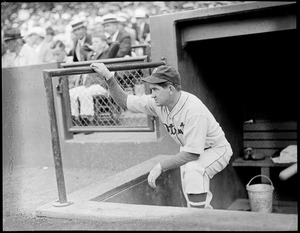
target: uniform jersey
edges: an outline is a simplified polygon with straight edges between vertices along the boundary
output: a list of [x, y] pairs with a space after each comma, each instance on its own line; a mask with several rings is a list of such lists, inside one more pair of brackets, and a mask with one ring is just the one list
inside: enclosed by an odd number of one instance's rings
[[224, 145], [229, 144], [221, 127], [209, 110], [203, 103], [201, 100], [194, 95], [181, 90], [181, 95], [179, 100], [172, 110], [171, 113], [166, 106], [156, 106], [154, 99], [149, 95], [137, 96], [129, 95], [127, 99], [127, 107], [130, 111], [137, 112], [141, 112], [146, 114], [155, 116], [160, 118], [170, 136], [173, 138], [180, 147], [180, 151], [198, 154], [202, 154], [205, 149], [219, 145], [221, 143]]

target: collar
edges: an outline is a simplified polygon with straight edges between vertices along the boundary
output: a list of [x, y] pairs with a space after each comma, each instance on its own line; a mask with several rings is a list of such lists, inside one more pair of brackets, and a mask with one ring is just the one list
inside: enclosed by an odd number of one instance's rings
[[173, 117], [183, 108], [185, 104], [188, 99], [189, 96], [187, 92], [183, 91], [181, 91], [181, 95], [178, 101], [171, 111], [170, 113], [167, 107], [165, 107], [167, 112], [168, 112], [169, 117]]
[[117, 30], [112, 37], [112, 40], [113, 42], [117, 40], [116, 39], [119, 33], [119, 30]]
[[81, 44], [79, 45], [83, 45], [84, 42], [86, 38], [86, 37], [85, 35], [82, 39], [78, 39], [78, 42]]

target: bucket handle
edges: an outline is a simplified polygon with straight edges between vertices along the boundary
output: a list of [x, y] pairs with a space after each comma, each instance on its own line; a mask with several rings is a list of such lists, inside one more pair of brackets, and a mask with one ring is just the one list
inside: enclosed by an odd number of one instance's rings
[[264, 175], [258, 175], [256, 176], [255, 176], [250, 180], [246, 186], [249, 187], [250, 184], [252, 180], [258, 177], [262, 176], [266, 178], [270, 181], [272, 187], [274, 187], [272, 182], [269, 177], [268, 177]]

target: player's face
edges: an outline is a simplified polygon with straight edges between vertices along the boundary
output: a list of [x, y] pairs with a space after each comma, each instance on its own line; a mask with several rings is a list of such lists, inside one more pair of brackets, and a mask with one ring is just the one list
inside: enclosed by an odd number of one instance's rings
[[171, 102], [170, 100], [171, 96], [170, 95], [170, 91], [169, 86], [165, 88], [162, 87], [158, 85], [154, 84], [149, 84], [151, 92], [151, 97], [154, 98], [155, 102], [157, 106], [169, 106], [167, 105]]

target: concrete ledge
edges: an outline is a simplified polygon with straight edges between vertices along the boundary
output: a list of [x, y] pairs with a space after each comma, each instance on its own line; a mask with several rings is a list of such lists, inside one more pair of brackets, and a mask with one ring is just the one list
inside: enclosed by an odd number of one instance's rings
[[116, 222], [120, 221], [124, 222], [141, 221], [145, 221], [149, 224], [158, 221], [167, 224], [171, 224], [181, 226], [190, 224], [191, 229], [206, 230], [232, 230], [236, 231], [247, 230], [259, 231], [259, 230], [282, 231], [293, 231], [298, 229], [298, 215], [272, 214], [267, 214], [248, 212], [221, 210], [192, 209], [181, 207], [170, 207], [143, 205], [136, 205], [112, 203], [84, 201], [82, 202], [76, 202], [69, 206], [65, 207], [55, 207], [49, 204], [37, 209], [37, 216], [41, 216], [57, 218], [76, 219], [84, 220], [101, 221], [105, 222], [107, 221]]
[[91, 199], [96, 199], [100, 196], [112, 192], [116, 192], [120, 191], [120, 187], [130, 187], [135, 179], [145, 179], [148, 173], [154, 165], [165, 157], [165, 155], [159, 155], [136, 166], [110, 177], [104, 182], [95, 183], [68, 195], [68, 201], [74, 202], [70, 206], [58, 207], [53, 205], [55, 201], [46, 204], [40, 207], [36, 211], [36, 216], [41, 217], [59, 218], [111, 222], [132, 222], [141, 221], [145, 224], [155, 224], [155, 222], [162, 224], [169, 224], [176, 229], [182, 229], [183, 225], [186, 229], [209, 230], [272, 230], [276, 231], [297, 230], [298, 224], [298, 215], [294, 214], [267, 214], [252, 212], [235, 211], [225, 210], [213, 210], [188, 208], [175, 206], [169, 206], [153, 205], [118, 203], [94, 201]]
[[140, 178], [146, 177], [150, 171], [158, 162], [167, 157], [166, 155], [158, 155], [146, 161], [126, 170], [107, 178], [106, 182], [98, 182], [88, 186], [84, 188], [74, 192], [68, 195], [68, 200], [75, 201], [91, 200], [92, 199], [104, 194], [124, 185], [129, 185], [133, 181]]
[[78, 134], [74, 134], [73, 139], [66, 140], [66, 143], [84, 143], [88, 142], [99, 143], [107, 143], [126, 142], [138, 143], [145, 142], [156, 142], [162, 140], [158, 138], [156, 132], [130, 132], [130, 134], [122, 132], [109, 132], [103, 133], [101, 132], [99, 133], [86, 134], [82, 133]]

